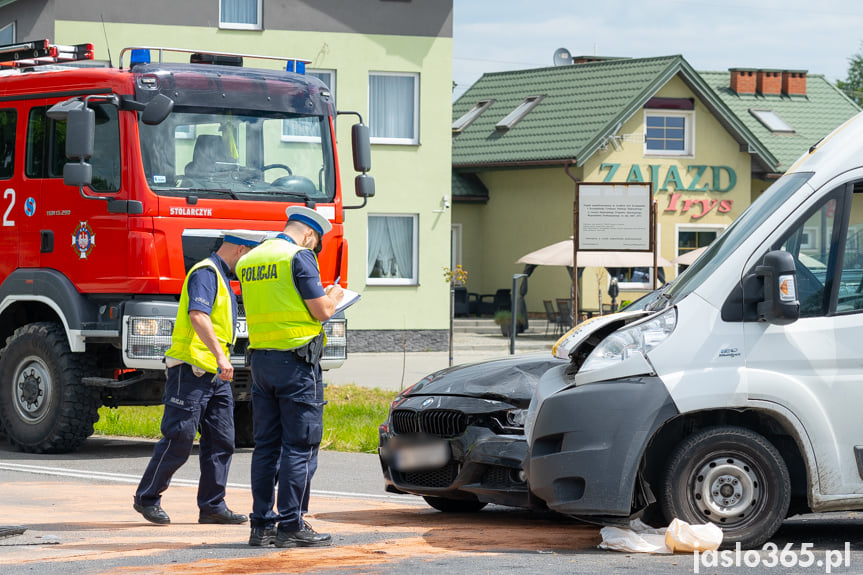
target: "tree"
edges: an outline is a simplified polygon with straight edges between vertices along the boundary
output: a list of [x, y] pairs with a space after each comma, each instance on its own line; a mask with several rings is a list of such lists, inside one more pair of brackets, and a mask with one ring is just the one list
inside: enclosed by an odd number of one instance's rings
[[[853, 55], [849, 60], [848, 78], [844, 81], [837, 81], [837, 87], [842, 91], [859, 106], [863, 107], [863, 50]], [[863, 43], [860, 47], [863, 48]]]

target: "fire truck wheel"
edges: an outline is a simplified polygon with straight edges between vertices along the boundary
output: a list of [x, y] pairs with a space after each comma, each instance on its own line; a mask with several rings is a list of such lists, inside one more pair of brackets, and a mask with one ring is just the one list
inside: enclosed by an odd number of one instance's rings
[[98, 389], [82, 385], [81, 380], [88, 366], [87, 358], [82, 354], [71, 352], [63, 328], [56, 323], [42, 322], [29, 324], [17, 329], [0, 352], [0, 416], [9, 442], [27, 453], [61, 453], [75, 451], [93, 431], [93, 425], [98, 419], [98, 409], [101, 403]]
[[235, 434], [235, 447], [254, 447], [255, 444], [254, 439], [253, 425], [252, 406], [251, 402], [245, 401], [235, 403], [234, 412]]

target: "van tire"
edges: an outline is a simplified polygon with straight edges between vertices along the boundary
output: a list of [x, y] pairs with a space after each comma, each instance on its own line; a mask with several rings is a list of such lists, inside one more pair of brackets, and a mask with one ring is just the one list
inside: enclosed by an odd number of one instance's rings
[[791, 491], [789, 474], [785, 463], [777, 449], [763, 436], [745, 428], [730, 426], [701, 429], [677, 445], [670, 457], [662, 480], [660, 497], [663, 512], [668, 523], [676, 517], [691, 524], [714, 523], [724, 531], [722, 547], [734, 547], [738, 542], [743, 549], [758, 548], [777, 531], [787, 514]]
[[49, 322], [37, 322], [18, 328], [6, 341], [6, 345], [0, 352], [0, 414], [9, 442], [24, 452], [37, 453], [63, 453], [75, 451], [94, 431], [93, 425], [98, 419], [101, 402], [99, 388], [84, 386], [81, 381], [90, 364], [84, 354], [71, 352], [63, 327], [58, 324]]

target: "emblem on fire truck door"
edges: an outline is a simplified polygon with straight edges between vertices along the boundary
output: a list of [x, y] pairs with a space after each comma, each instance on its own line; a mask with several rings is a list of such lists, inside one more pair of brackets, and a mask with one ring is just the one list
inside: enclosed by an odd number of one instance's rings
[[72, 248], [80, 254], [80, 259], [86, 259], [89, 254], [92, 250], [95, 244], [95, 235], [85, 220], [79, 224], [72, 236]]

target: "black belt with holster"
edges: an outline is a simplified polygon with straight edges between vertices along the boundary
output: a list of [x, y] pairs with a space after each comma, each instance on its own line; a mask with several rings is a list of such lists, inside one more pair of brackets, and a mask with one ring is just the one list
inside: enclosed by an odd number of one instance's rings
[[[293, 349], [279, 351], [292, 352], [297, 359], [305, 362], [311, 365], [317, 365], [322, 357], [324, 345], [325, 334], [322, 330], [317, 336], [304, 345]], [[245, 364], [247, 368], [251, 365], [251, 356], [256, 350], [247, 347], [245, 358]]]

